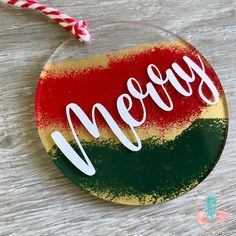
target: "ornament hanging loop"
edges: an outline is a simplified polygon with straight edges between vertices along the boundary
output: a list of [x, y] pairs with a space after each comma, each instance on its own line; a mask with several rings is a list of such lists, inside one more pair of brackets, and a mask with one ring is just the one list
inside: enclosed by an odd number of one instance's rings
[[89, 43], [92, 41], [91, 36], [88, 30], [87, 26], [88, 26], [87, 22], [83, 20], [79, 21], [78, 21], [74, 18], [73, 18], [58, 10], [47, 6], [48, 5], [40, 4], [38, 1], [34, 0], [0, 0], [0, 2], [1, 2], [21, 8], [27, 8], [39, 11], [51, 19], [53, 19], [56, 23], [60, 25], [72, 33], [73, 36], [80, 41], [84, 43]]

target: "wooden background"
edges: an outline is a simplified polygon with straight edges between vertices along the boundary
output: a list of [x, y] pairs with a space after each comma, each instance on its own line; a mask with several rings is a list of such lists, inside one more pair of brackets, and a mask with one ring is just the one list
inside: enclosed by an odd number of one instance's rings
[[[223, 85], [228, 99], [230, 114], [230, 122], [229, 133], [226, 146], [221, 158], [214, 170], [198, 187], [181, 197], [166, 203], [142, 207], [132, 207], [112, 204], [95, 198], [80, 190], [71, 181], [65, 177], [49, 159], [42, 145], [36, 129], [34, 118], [34, 96], [37, 83], [37, 79], [44, 64], [57, 47], [71, 35], [43, 16], [27, 10], [17, 10], [0, 3], [0, 235], [173, 235], [236, 235], [236, 148], [235, 144], [236, 138], [236, 34], [236, 0], [194, 0], [190, 1], [186, 0], [167, 1], [161, 0], [118, 0], [114, 1], [108, 0], [56, 0], [42, 2], [65, 11], [66, 13], [79, 19], [87, 19], [90, 23], [90, 28], [98, 30], [101, 24], [120, 21], [141, 21], [158, 25], [179, 35], [191, 43], [202, 52], [215, 69]], [[229, 212], [229, 220], [219, 228], [212, 226], [209, 232], [202, 228], [196, 223], [195, 216], [197, 212], [204, 209], [203, 198], [210, 193], [215, 194], [219, 199], [219, 209]]]

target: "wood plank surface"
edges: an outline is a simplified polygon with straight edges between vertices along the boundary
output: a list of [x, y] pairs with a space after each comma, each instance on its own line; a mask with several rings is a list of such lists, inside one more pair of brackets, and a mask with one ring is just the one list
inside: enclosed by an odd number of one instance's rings
[[[140, 207], [117, 205], [97, 199], [82, 191], [60, 172], [48, 157], [42, 145], [35, 125], [34, 114], [34, 99], [37, 80], [44, 65], [50, 56], [62, 42], [69, 38], [70, 34], [40, 14], [26, 10], [18, 10], [0, 3], [0, 178], [0, 235], [125, 235], [236, 235], [236, 104], [236, 0], [207, 0], [203, 1], [195, 0], [190, 1], [186, 0], [167, 1], [161, 0], [98, 0], [90, 0], [84, 1], [72, 0], [41, 1], [59, 9], [76, 18], [89, 20], [91, 30], [99, 30], [102, 25], [112, 22], [127, 21], [134, 21], [157, 25], [179, 35], [194, 45], [206, 57], [218, 74], [227, 96], [230, 114], [230, 124], [227, 142], [222, 157], [213, 171], [204, 181], [193, 190], [179, 198], [162, 204]], [[195, 219], [196, 213], [204, 208], [203, 199], [210, 193], [215, 194], [219, 200], [219, 209], [229, 212], [229, 220], [219, 227], [213, 227], [208, 231], [199, 226]]]

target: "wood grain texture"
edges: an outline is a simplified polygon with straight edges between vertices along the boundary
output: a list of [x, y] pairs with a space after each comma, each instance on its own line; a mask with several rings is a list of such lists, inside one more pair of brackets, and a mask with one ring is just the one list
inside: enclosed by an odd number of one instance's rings
[[[64, 11], [70, 15], [79, 19], [87, 19], [90, 23], [90, 29], [99, 30], [102, 24], [109, 22], [126, 21], [141, 21], [158, 25], [179, 35], [194, 45], [208, 60], [216, 71], [225, 90], [228, 101], [230, 113], [230, 127], [226, 147], [219, 162], [213, 171], [198, 187], [181, 197], [166, 203], [143, 207], [132, 207], [112, 204], [95, 198], [80, 190], [58, 170], [48, 157], [42, 145], [36, 129], [34, 118], [34, 96], [38, 78], [44, 64], [57, 47], [71, 35], [45, 17], [31, 11], [17, 10], [0, 4], [0, 152], [0, 235], [222, 235], [236, 235], [236, 145], [236, 72], [235, 68], [236, 48], [236, 0], [221, 1], [217, 0], [193, 1], [183, 0], [169, 1], [157, 0], [121, 0], [117, 1], [105, 0], [92, 0], [83, 1], [73, 0], [56, 1], [41, 1]], [[198, 226], [195, 220], [196, 213], [204, 208], [203, 199], [209, 193], [217, 194], [220, 201], [219, 209], [229, 212], [229, 220], [218, 229], [207, 231]]]

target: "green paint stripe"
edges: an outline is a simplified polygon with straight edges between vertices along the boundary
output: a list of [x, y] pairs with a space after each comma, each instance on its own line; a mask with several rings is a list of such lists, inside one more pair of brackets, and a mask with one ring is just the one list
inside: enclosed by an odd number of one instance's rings
[[[55, 146], [48, 154], [54, 158], [55, 164], [74, 182], [83, 189], [99, 193], [110, 192], [106, 199], [111, 200], [115, 197], [126, 196], [133, 196], [140, 197], [140, 202], [143, 195], [147, 194], [153, 196], [154, 202], [157, 197], [163, 196], [167, 199], [180, 194], [180, 191], [193, 183], [202, 181], [214, 167], [220, 156], [224, 146], [226, 138], [228, 126], [228, 119], [198, 119], [186, 130], [173, 141], [168, 141], [163, 144], [159, 144], [155, 138], [152, 138], [142, 141], [143, 146], [140, 152], [132, 152], [119, 145], [105, 143], [89, 142], [83, 142], [84, 147], [93, 164], [97, 171], [93, 177], [86, 176], [76, 169], [61, 153]], [[74, 149], [79, 152], [76, 143], [71, 143]]]

